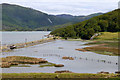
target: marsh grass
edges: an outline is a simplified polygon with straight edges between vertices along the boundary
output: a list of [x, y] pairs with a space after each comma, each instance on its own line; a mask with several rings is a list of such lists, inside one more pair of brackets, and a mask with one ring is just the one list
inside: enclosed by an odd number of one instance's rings
[[101, 35], [96, 37], [93, 41], [86, 44], [84, 45], [92, 45], [94, 46], [84, 48], [84, 50], [91, 51], [96, 53], [105, 55], [116, 56], [120, 55], [119, 53], [120, 49], [118, 48], [119, 44], [119, 43], [118, 39], [119, 41], [118, 32], [113, 33], [111, 32], [102, 32], [102, 34]]
[[99, 46], [91, 46], [93, 47], [89, 47], [83, 48], [87, 51], [97, 51], [101, 52], [105, 54], [106, 51], [108, 53], [109, 52], [115, 55], [116, 55], [120, 54], [118, 53], [118, 49], [116, 48], [109, 47], [105, 47], [101, 46], [103, 47]]
[[7, 56], [9, 57], [2, 58], [2, 62], [1, 67], [4, 68], [8, 68], [14, 65], [17, 66], [20, 64], [36, 64], [45, 63], [49, 62], [41, 58], [36, 58], [23, 56]]
[[[120, 49], [118, 47], [119, 46], [119, 42], [118, 41], [95, 41], [84, 45], [95, 45], [95, 46], [91, 46], [91, 47], [86, 47], [86, 48], [84, 48], [85, 50], [92, 51], [99, 54], [104, 54], [104, 55], [112, 55], [112, 56], [120, 55], [119, 52]], [[97, 46], [96, 46], [97, 45]]]
[[107, 78], [105, 77], [112, 78], [118, 78], [118, 75], [116, 74], [96, 74], [82, 73], [3, 73], [2, 76], [2, 78], [55, 78], [57, 75], [59, 79], [68, 78]]

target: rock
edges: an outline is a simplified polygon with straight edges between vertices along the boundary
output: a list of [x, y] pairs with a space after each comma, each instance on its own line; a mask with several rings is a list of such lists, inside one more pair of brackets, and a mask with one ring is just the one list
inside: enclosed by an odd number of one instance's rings
[[73, 72], [66, 70], [62, 70], [64, 71], [55, 71], [55, 73], [73, 73]]
[[116, 71], [115, 74], [120, 74], [120, 71]]
[[109, 72], [108, 72], [101, 71], [101, 72], [96, 73], [98, 74], [109, 74]]
[[64, 65], [62, 64], [55, 64], [55, 67], [64, 67]]
[[96, 33], [89, 39], [92, 40], [96, 37], [102, 34], [100, 33]]

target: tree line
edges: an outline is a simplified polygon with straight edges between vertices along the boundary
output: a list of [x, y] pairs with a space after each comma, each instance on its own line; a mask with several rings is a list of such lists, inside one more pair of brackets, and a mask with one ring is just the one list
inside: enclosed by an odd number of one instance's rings
[[75, 24], [62, 28], [57, 29], [51, 32], [50, 34], [57, 36], [64, 37], [64, 38], [68, 37], [73, 38], [90, 39], [94, 34], [94, 33], [103, 32], [118, 32], [120, 31], [119, 18], [118, 20], [119, 16], [120, 9], [117, 9], [115, 10], [102, 15], [94, 17], [88, 20]]

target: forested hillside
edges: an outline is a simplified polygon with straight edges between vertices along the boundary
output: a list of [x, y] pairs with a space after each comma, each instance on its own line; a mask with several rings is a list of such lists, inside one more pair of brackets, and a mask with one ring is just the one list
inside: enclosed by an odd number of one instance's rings
[[13, 29], [24, 30], [22, 29], [27, 30], [34, 29], [39, 27], [46, 26], [50, 26], [63, 24], [69, 22], [69, 20], [67, 20], [60, 18], [55, 17], [57, 16], [49, 15], [47, 14], [33, 9], [29, 8], [22, 7], [17, 5], [3, 4], [2, 3], [2, 8], [3, 12], [2, 10], [3, 14], [2, 13], [3, 17], [3, 29], [7, 30], [8, 29], [15, 30]]
[[119, 32], [120, 30], [120, 26], [118, 24], [118, 17], [119, 19], [118, 14], [120, 11], [120, 9], [118, 9], [113, 11], [112, 11], [102, 15], [94, 17], [88, 20], [72, 25], [68, 26], [64, 28], [60, 28], [53, 31], [50, 33], [57, 36], [66, 37], [76, 38], [89, 39], [95, 34], [93, 33], [102, 32]]
[[[89, 16], [91, 15], [87, 16], [72, 16], [73, 17], [74, 18], [70, 18], [71, 16], [69, 16], [67, 18], [60, 16], [62, 15], [57, 16], [59, 15], [49, 15], [40, 11], [35, 10], [33, 9], [20, 6], [16, 5], [8, 4], [5, 3], [0, 5], [2, 5], [2, 15], [3, 19], [2, 17], [3, 24], [2, 26], [3, 30], [8, 30], [12, 31], [16, 30], [21, 31], [29, 30], [27, 31], [32, 30], [53, 30], [59, 27], [56, 27], [56, 25], [59, 26], [57, 25], [70, 24], [68, 23], [72, 24], [74, 23], [83, 21], [94, 16], [96, 16], [96, 14], [90, 17]], [[98, 15], [100, 15], [99, 13]]]

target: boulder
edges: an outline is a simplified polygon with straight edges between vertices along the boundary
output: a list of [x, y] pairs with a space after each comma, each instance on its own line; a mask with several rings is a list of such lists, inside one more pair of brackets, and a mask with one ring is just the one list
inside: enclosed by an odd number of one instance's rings
[[116, 71], [115, 74], [120, 74], [120, 71]]

